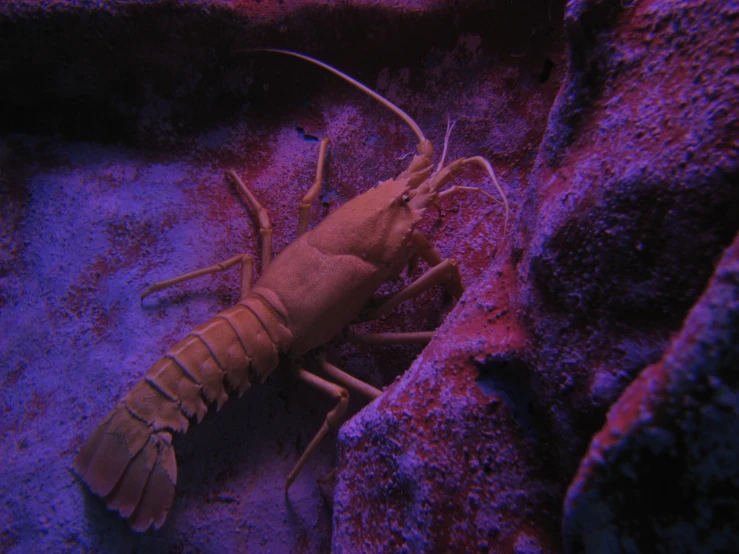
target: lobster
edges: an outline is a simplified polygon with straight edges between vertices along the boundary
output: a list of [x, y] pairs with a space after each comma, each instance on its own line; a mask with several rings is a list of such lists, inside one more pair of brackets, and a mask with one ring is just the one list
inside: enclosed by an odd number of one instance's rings
[[[440, 199], [462, 191], [477, 191], [503, 204], [505, 211], [504, 235], [509, 219], [509, 203], [490, 163], [482, 157], [461, 158], [444, 165], [452, 125], [448, 124], [441, 161], [433, 168], [433, 146], [408, 114], [375, 92], [335, 68], [313, 58], [287, 50], [259, 49], [300, 58], [334, 73], [386, 106], [408, 124], [418, 139], [417, 151], [407, 169], [394, 179], [387, 180], [344, 204], [308, 231], [310, 205], [320, 193], [328, 139], [320, 141], [315, 181], [300, 203], [296, 239], [272, 260], [272, 229], [267, 212], [234, 170], [225, 172], [255, 215], [260, 229], [262, 276], [251, 286], [253, 258], [248, 254], [239, 255], [216, 265], [153, 284], [140, 297], [193, 278], [241, 265], [240, 301], [190, 332], [147, 371], [143, 379], [112, 409], [81, 448], [73, 463], [76, 472], [93, 493], [103, 498], [108, 508], [119, 512], [136, 532], [161, 527], [174, 501], [177, 472], [172, 434], [187, 432], [192, 419], [200, 423], [213, 403], [219, 410], [231, 394], [243, 395], [253, 381], [264, 382], [284, 359], [299, 380], [333, 397], [337, 402], [286, 479], [285, 493], [324, 436], [339, 427], [348, 403], [349, 389], [373, 399], [382, 393], [327, 362], [320, 352], [314, 355], [318, 365], [335, 383], [303, 369], [301, 359], [338, 336], [353, 342], [375, 344], [428, 343], [434, 332], [357, 334], [347, 331], [350, 323], [375, 319], [392, 311], [400, 303], [433, 286], [443, 284], [456, 300], [464, 291], [456, 261], [442, 258], [417, 227], [426, 209]], [[453, 186], [441, 191], [454, 176], [468, 166], [479, 166], [491, 177], [501, 201], [477, 187]], [[420, 256], [431, 268], [409, 286], [380, 301], [374, 294], [382, 284], [399, 276], [406, 267], [414, 268]]]

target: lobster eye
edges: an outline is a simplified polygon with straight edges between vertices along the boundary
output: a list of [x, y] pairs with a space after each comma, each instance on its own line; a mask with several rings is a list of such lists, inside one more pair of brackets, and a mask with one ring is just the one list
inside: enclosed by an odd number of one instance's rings
[[406, 204], [410, 201], [410, 197], [407, 193], [403, 193], [401, 197], [401, 201]]

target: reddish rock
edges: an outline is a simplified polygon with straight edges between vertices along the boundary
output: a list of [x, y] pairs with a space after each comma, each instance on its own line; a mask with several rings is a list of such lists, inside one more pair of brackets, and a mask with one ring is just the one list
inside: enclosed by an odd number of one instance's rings
[[447, 551], [516, 552], [550, 552], [559, 550], [559, 507], [565, 485], [557, 474], [556, 451], [550, 447], [556, 439], [541, 425], [532, 369], [525, 359], [526, 335], [508, 306], [516, 285], [511, 268], [495, 264], [466, 296], [415, 363], [385, 395], [359, 413], [340, 431], [339, 476], [335, 498], [333, 548], [335, 552], [443, 552]]
[[683, 328], [658, 363], [645, 369], [610, 409], [606, 426], [596, 434], [567, 494], [564, 527], [566, 545], [569, 552], [689, 552], [714, 553], [735, 551], [739, 544], [739, 427], [739, 241], [738, 237], [725, 253], [706, 291], [688, 315]]
[[[592, 434], [603, 425], [608, 407], [643, 368], [656, 361], [705, 286], [721, 253], [736, 234], [739, 199], [737, 172], [737, 79], [727, 65], [735, 50], [738, 8], [732, 3], [693, 2], [688, 6], [659, 1], [634, 3], [570, 1], [565, 19], [570, 48], [567, 75], [554, 105], [512, 241], [452, 315], [412, 368], [380, 399], [361, 412], [340, 434], [340, 470], [334, 514], [334, 551], [349, 552], [359, 544], [367, 551], [425, 551], [560, 552], [560, 497], [575, 472]], [[572, 549], [587, 531], [589, 500], [579, 503], [574, 489], [571, 505], [583, 507], [573, 516]], [[663, 470], [662, 459], [640, 466], [649, 476]], [[716, 452], [728, 454], [727, 464], [739, 465], [733, 446]], [[601, 553], [602, 544], [588, 541], [585, 551]], [[660, 518], [664, 504], [654, 503], [652, 517]], [[716, 538], [718, 545], [733, 540], [730, 534]], [[618, 519], [613, 517], [611, 533], [620, 533]], [[716, 514], [713, 528], [720, 529], [723, 515]], [[720, 470], [717, 479], [732, 478]]]
[[552, 420], [563, 447], [559, 457], [568, 473], [573, 471], [592, 432], [602, 425], [606, 408], [642, 367], [657, 360], [670, 335], [680, 328], [686, 312], [704, 288], [720, 254], [736, 234], [739, 193], [737, 184], [736, 113], [739, 84], [726, 68], [737, 34], [736, 5], [696, 1], [689, 10], [669, 2], [651, 1], [621, 9], [619, 2], [571, 2], [566, 17], [571, 49], [568, 73], [552, 112], [515, 247], [521, 292], [515, 303], [536, 338], [534, 349], [547, 406], [552, 406]]

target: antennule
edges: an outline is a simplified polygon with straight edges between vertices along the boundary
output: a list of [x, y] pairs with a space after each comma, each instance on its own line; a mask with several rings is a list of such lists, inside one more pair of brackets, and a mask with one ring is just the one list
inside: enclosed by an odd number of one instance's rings
[[385, 98], [366, 86], [337, 69], [325, 63], [306, 55], [287, 50], [268, 48], [252, 48], [237, 51], [236, 53], [253, 52], [268, 52], [284, 54], [304, 60], [323, 68], [348, 82], [368, 95], [389, 109], [401, 118], [412, 130], [420, 142], [424, 142], [426, 139], [420, 128], [410, 116], [400, 108]]

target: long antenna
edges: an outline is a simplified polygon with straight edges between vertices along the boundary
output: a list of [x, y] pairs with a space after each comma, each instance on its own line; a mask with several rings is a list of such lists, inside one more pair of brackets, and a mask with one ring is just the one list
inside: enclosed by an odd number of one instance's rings
[[306, 55], [287, 50], [268, 48], [255, 48], [253, 49], [246, 49], [237, 51], [236, 53], [253, 52], [269, 52], [282, 54], [292, 56], [307, 61], [327, 70], [348, 82], [376, 100], [399, 116], [412, 130], [421, 143], [426, 140], [420, 128], [410, 116], [400, 108], [368, 87], [337, 69], [325, 63]]

